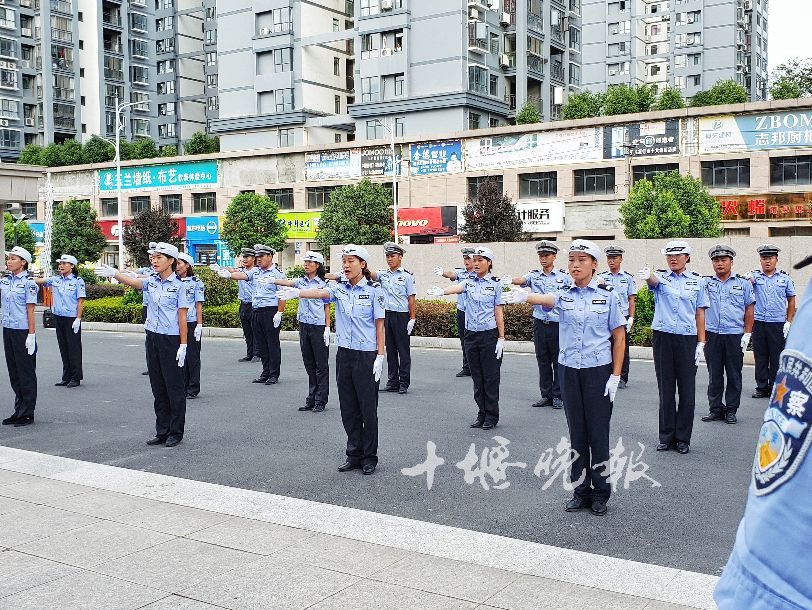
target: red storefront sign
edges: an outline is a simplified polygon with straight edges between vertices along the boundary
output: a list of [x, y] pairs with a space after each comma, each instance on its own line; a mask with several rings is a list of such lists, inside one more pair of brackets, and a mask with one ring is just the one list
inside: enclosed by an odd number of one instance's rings
[[402, 235], [457, 235], [457, 211], [456, 206], [440, 206], [436, 207], [412, 208], [398, 208], [398, 232]]
[[[103, 221], [97, 221], [105, 237], [109, 241], [118, 241], [119, 229], [117, 221], [101, 220]], [[179, 231], [179, 237], [185, 238], [186, 232], [186, 217], [177, 217], [173, 219], [177, 222]], [[131, 223], [131, 219], [123, 221], [125, 226]]]
[[781, 193], [783, 194], [727, 196], [717, 196], [722, 214], [721, 221], [763, 221], [786, 220], [812, 220], [812, 193]]

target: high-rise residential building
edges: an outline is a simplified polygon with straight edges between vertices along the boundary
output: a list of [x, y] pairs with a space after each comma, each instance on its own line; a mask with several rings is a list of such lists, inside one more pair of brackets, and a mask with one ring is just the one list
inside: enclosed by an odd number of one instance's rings
[[660, 91], [667, 86], [677, 88], [688, 98], [722, 80], [733, 80], [746, 87], [752, 101], [767, 99], [768, 64], [767, 53], [767, 29], [768, 0], [583, 0], [583, 62], [582, 87], [594, 91], [604, 91], [613, 84], [652, 84]]

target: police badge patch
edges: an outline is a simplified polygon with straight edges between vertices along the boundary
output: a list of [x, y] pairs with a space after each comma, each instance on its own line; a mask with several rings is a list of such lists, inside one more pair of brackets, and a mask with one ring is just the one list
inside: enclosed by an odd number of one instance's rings
[[793, 350], [785, 350], [780, 356], [780, 365], [769, 407], [764, 416], [764, 422], [759, 434], [753, 468], [753, 482], [755, 495], [766, 495], [775, 490], [791, 478], [801, 464], [812, 442], [810, 431], [812, 424], [812, 403], [808, 402], [812, 394], [812, 362], [801, 353]]

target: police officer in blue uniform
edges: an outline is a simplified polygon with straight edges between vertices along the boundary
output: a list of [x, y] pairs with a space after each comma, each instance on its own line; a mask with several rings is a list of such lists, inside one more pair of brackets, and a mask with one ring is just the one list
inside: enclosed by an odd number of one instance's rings
[[[154, 271], [151, 265], [152, 265], [153, 254], [148, 254], [149, 260], [149, 266], [138, 268], [133, 271], [125, 271], [144, 278], [150, 277], [154, 275]], [[141, 314], [142, 324], [146, 323], [148, 308], [146, 304], [142, 304], [142, 309]], [[157, 245], [157, 242], [149, 242], [148, 247], [148, 253], [154, 251]], [[146, 337], [145, 339], [145, 358], [148, 366], [148, 356], [146, 352]], [[148, 375], [148, 369], [140, 373], [144, 376]]]
[[[812, 287], [807, 287], [780, 360], [770, 403], [765, 413], [752, 469], [752, 481], [743, 518], [739, 525], [733, 550], [714, 592], [715, 601], [720, 610], [798, 610], [812, 608], [812, 555], [809, 551], [812, 531], [812, 421]], [[798, 269], [812, 263], [811, 256], [794, 267]]]
[[576, 453], [571, 470], [571, 482], [575, 486], [573, 496], [564, 507], [569, 512], [589, 508], [594, 515], [603, 516], [607, 511], [606, 505], [611, 493], [608, 468], [610, 453], [609, 442], [610, 422], [615, 394], [618, 388], [623, 364], [626, 320], [621, 308], [621, 300], [613, 287], [605, 283], [596, 272], [601, 251], [593, 242], [579, 239], [572, 242], [568, 250], [569, 268], [573, 283], [565, 289], [545, 294], [531, 293], [515, 289], [505, 295], [506, 303], [528, 302], [556, 312], [559, 317], [560, 343], [559, 372], [572, 448]]
[[238, 271], [234, 272], [212, 265], [220, 277], [238, 280], [247, 280], [253, 287], [252, 307], [254, 339], [255, 345], [259, 352], [263, 367], [261, 375], [252, 382], [270, 385], [278, 383], [281, 365], [280, 327], [285, 304], [277, 295], [277, 287], [273, 280], [278, 279], [285, 279], [285, 275], [273, 265], [273, 256], [276, 251], [266, 245], [254, 244], [257, 266], [249, 271]]
[[5, 253], [8, 275], [0, 280], [0, 305], [2, 305], [2, 318], [4, 351], [10, 381], [15, 397], [15, 406], [13, 414], [2, 421], [3, 425], [26, 426], [34, 423], [34, 414], [37, 396], [36, 355], [36, 344], [34, 311], [37, 300], [38, 286], [29, 276], [28, 267], [32, 260], [31, 254], [24, 248], [16, 246]]
[[51, 309], [55, 319], [55, 328], [58, 345], [63, 366], [61, 381], [54, 385], [72, 388], [79, 386], [83, 376], [82, 357], [81, 320], [86, 292], [85, 282], [77, 273], [77, 258], [63, 253], [57, 261], [59, 269], [59, 275], [45, 279], [35, 278], [37, 285], [52, 286], [52, 305]]
[[[659, 395], [659, 443], [656, 451], [666, 451], [675, 447], [680, 454], [689, 453], [695, 408], [695, 380], [698, 363], [702, 357], [705, 343], [705, 309], [708, 304], [704, 278], [698, 273], [687, 269], [686, 264], [690, 262], [691, 246], [686, 242], [672, 239], [661, 252], [666, 258], [669, 269], [652, 272], [648, 266], [638, 272], [638, 277], [647, 283], [654, 294], [655, 310], [652, 324], [653, 336], [653, 352]], [[674, 398], [679, 389], [679, 410]]]
[[[555, 409], [560, 409], [564, 406], [561, 393], [558, 367], [559, 349], [559, 314], [553, 310], [546, 310], [540, 306], [533, 306], [533, 340], [539, 373], [540, 399], [530, 406], [541, 407], [551, 406]], [[512, 278], [512, 283], [524, 287], [529, 287], [533, 293], [540, 294], [554, 293], [569, 288], [572, 283], [570, 276], [562, 269], [555, 269], [554, 264], [559, 248], [554, 242], [543, 240], [535, 245], [541, 268], [533, 270], [523, 276]]]
[[466, 333], [465, 344], [474, 387], [474, 398], [478, 408], [478, 415], [470, 427], [488, 430], [497, 426], [499, 419], [500, 369], [505, 337], [503, 287], [502, 281], [492, 275], [494, 252], [486, 247], [477, 247], [473, 253], [474, 276], [444, 290], [436, 286], [429, 289], [426, 294], [436, 297], [466, 292], [466, 306], [465, 317]]
[[[729, 424], [734, 424], [738, 421], [736, 413], [741, 401], [743, 356], [749, 343], [753, 325], [753, 314], [755, 299], [750, 281], [732, 273], [732, 262], [737, 252], [727, 244], [717, 244], [708, 251], [716, 274], [705, 277], [708, 302], [705, 319], [707, 339], [704, 352], [709, 374], [708, 395], [709, 413], [702, 417], [702, 421], [725, 421]], [[725, 375], [727, 379], [727, 387], [725, 390]]]
[[280, 299], [328, 299], [335, 303], [337, 352], [336, 359], [336, 376], [342, 421], [347, 437], [346, 460], [338, 469], [340, 473], [361, 468], [363, 475], [373, 475], [378, 462], [378, 385], [383, 367], [385, 339], [384, 335], [385, 297], [378, 282], [372, 282], [368, 266], [369, 252], [361, 246], [349, 244], [342, 249], [342, 264], [343, 272], [341, 280], [319, 289], [281, 288]]
[[[238, 297], [240, 301], [239, 312], [239, 316], [246, 345], [246, 356], [238, 360], [241, 362], [255, 362], [259, 360], [255, 346], [253, 326], [252, 322], [253, 318], [253, 310], [252, 301], [254, 288], [252, 283], [246, 280], [242, 280], [238, 282]], [[255, 266], [255, 260], [256, 252], [251, 248], [243, 248], [241, 254], [242, 266], [236, 270], [248, 274]]]
[[636, 285], [634, 276], [622, 269], [622, 262], [625, 251], [622, 247], [616, 244], [611, 244], [604, 249], [609, 269], [599, 274], [604, 283], [613, 287], [620, 301], [622, 312], [626, 320], [625, 329], [625, 352], [619, 388], [623, 389], [627, 386], [630, 366], [629, 345], [629, 333], [633, 325], [636, 306]]
[[185, 387], [187, 399], [196, 399], [200, 392], [201, 360], [201, 349], [203, 329], [203, 322], [202, 305], [205, 301], [205, 286], [203, 282], [194, 272], [194, 261], [191, 256], [185, 253], [179, 253], [176, 265], [176, 273], [184, 284], [189, 307], [187, 314], [187, 329], [188, 343], [186, 363], [184, 370]]
[[[330, 298], [321, 300], [303, 298], [298, 301], [297, 315], [300, 346], [304, 365], [308, 375], [308, 394], [304, 405], [297, 410], [302, 411], [324, 412], [328, 401], [329, 389]], [[307, 251], [302, 258], [305, 276], [292, 280], [273, 280], [276, 285], [297, 288], [301, 290], [321, 290], [326, 289], [324, 257], [320, 252]]]
[[179, 254], [177, 247], [165, 242], [159, 242], [150, 251], [154, 275], [148, 278], [133, 277], [107, 265], [99, 265], [94, 272], [101, 277], [111, 277], [142, 292], [148, 311], [145, 327], [147, 338], [148, 369], [156, 417], [155, 437], [147, 441], [147, 445], [173, 447], [178, 445], [183, 439], [185, 426], [186, 402], [184, 368], [187, 352], [187, 310], [194, 305], [188, 301], [187, 288], [174, 272]]
[[[456, 318], [457, 330], [460, 341], [462, 353], [462, 367], [455, 377], [465, 377], [471, 375], [467, 359], [465, 347], [465, 314], [466, 294], [463, 292], [457, 295], [456, 312]], [[461, 250], [463, 258], [463, 267], [456, 268], [452, 271], [446, 271], [440, 266], [434, 268], [434, 274], [444, 277], [454, 282], [461, 282], [476, 274], [473, 271], [473, 261], [472, 256], [474, 252], [474, 247], [463, 247]]]
[[778, 365], [779, 355], [784, 348], [785, 340], [794, 316], [796, 291], [793, 281], [787, 273], [777, 269], [778, 254], [781, 249], [771, 244], [763, 244], [756, 249], [759, 254], [762, 269], [745, 275], [753, 284], [756, 299], [752, 340], [755, 360], [755, 371], [756, 389], [752, 397], [763, 398], [771, 396]]

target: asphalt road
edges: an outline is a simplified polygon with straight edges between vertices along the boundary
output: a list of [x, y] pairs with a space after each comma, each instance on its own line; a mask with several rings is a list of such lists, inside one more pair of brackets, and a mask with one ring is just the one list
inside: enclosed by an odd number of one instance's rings
[[[38, 360], [39, 394], [35, 425], [26, 428], [0, 427], [0, 445], [386, 513], [600, 554], [714, 574], [720, 573], [727, 559], [744, 506], [757, 433], [765, 402], [751, 399], [753, 370], [745, 367], [744, 397], [737, 425], [703, 423], [698, 418], [707, 411], [706, 370], [700, 367], [697, 386], [697, 412], [690, 454], [657, 453], [657, 403], [653, 364], [633, 361], [629, 388], [618, 391], [612, 424], [612, 447], [622, 438], [626, 474], [632, 461], [648, 464], [646, 474], [661, 485], [656, 487], [643, 477], [625, 487], [623, 474], [604, 518], [562, 511], [569, 494], [563, 487], [561, 474], [544, 490], [557, 468], [557, 445], [567, 433], [564, 412], [529, 407], [538, 395], [536, 363], [532, 355], [505, 354], [502, 370], [500, 424], [494, 431], [469, 430], [468, 424], [476, 415], [470, 378], [454, 378], [461, 365], [458, 351], [413, 350], [412, 388], [407, 396], [382, 393], [379, 408], [380, 429], [379, 468], [373, 477], [335, 471], [343, 459], [344, 442], [332, 369], [329, 407], [323, 414], [297, 413], [306, 392], [306, 380], [297, 343], [283, 342], [282, 378], [276, 387], [249, 383], [259, 372], [259, 364], [235, 362], [244, 352], [244, 343], [233, 339], [204, 339], [202, 395], [188, 404], [185, 439], [177, 449], [151, 448], [144, 444], [155, 430], [149, 379], [139, 374], [144, 368], [143, 335], [84, 332], [85, 380], [79, 389], [55, 388], [61, 369], [54, 332], [41, 330]], [[446, 462], [436, 469], [432, 488], [428, 491], [426, 475], [411, 477], [400, 472], [426, 460], [428, 440], [436, 444], [436, 454]], [[488, 489], [458, 466], [474, 444], [475, 470], [483, 464], [497, 467], [483, 477]], [[498, 459], [480, 461], [483, 449], [497, 447], [496, 435], [510, 441], [502, 463], [524, 462], [527, 466], [501, 467]], [[0, 412], [13, 410], [6, 368], [2, 366]]]

